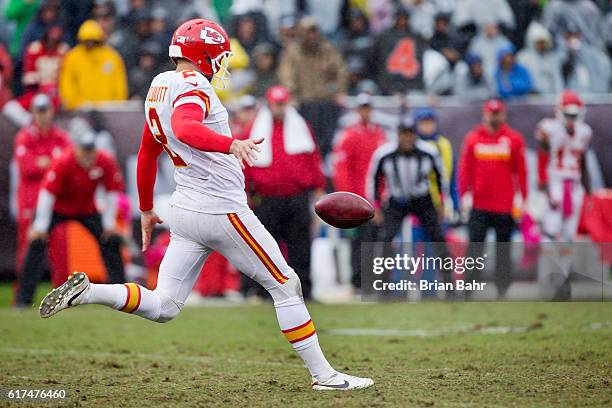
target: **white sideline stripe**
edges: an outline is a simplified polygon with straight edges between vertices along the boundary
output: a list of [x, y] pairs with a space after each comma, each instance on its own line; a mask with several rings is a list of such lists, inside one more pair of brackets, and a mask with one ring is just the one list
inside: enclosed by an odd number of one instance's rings
[[459, 333], [474, 334], [499, 334], [524, 333], [529, 329], [526, 327], [515, 327], [495, 326], [489, 327], [467, 326], [457, 326], [440, 329], [429, 330], [425, 329], [418, 329], [406, 330], [394, 328], [384, 329], [386, 328], [350, 328], [325, 330], [323, 334], [338, 336], [361, 336], [384, 337], [433, 337]]
[[45, 355], [74, 355], [90, 357], [107, 358], [121, 358], [132, 357], [147, 360], [158, 360], [173, 361], [177, 360], [202, 363], [226, 363], [244, 365], [284, 367], [298, 367], [302, 369], [303, 365], [297, 364], [266, 361], [235, 359], [226, 359], [201, 356], [186, 355], [170, 356], [159, 354], [134, 353], [98, 352], [88, 352], [72, 350], [29, 349], [21, 348], [9, 348], [0, 349], [1, 353], [22, 354]]
[[608, 328], [612, 328], [612, 321], [607, 321], [609, 322], [595, 322], [591, 323], [590, 328], [591, 329], [595, 330], [599, 330]]

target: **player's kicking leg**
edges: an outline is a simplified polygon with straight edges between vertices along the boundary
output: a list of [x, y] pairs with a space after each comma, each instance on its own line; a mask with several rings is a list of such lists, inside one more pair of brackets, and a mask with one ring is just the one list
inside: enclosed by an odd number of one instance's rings
[[64, 284], [50, 292], [42, 301], [40, 307], [41, 317], [46, 318], [52, 316], [63, 309], [85, 304], [99, 304], [108, 306], [116, 310], [137, 315], [150, 320], [162, 323], [170, 321], [180, 313], [185, 301], [192, 289], [210, 250], [202, 245], [187, 239], [182, 235], [173, 233], [170, 243], [160, 267], [156, 290], [150, 290], [134, 283], [118, 284], [91, 284], [84, 272], [74, 272]]
[[216, 232], [217, 236], [213, 241], [220, 244], [211, 246], [224, 256], [241, 271], [262, 285], [272, 296], [280, 328], [282, 332], [302, 359], [309, 370], [312, 378], [312, 389], [317, 390], [352, 390], [366, 388], [374, 384], [372, 379], [352, 376], [338, 372], [329, 364], [320, 348], [315, 328], [303, 299], [300, 282], [297, 275], [284, 259], [276, 242], [250, 209], [240, 214], [215, 216], [216, 223], [209, 229]]

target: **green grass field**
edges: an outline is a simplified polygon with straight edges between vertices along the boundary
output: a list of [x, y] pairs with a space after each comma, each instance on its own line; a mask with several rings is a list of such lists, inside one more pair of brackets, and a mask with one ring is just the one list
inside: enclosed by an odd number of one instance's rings
[[[311, 305], [311, 312], [329, 359], [338, 369], [374, 378], [377, 384], [371, 389], [348, 393], [317, 393], [310, 390], [307, 372], [279, 332], [272, 306], [188, 308], [175, 320], [166, 324], [158, 324], [96, 306], [87, 306], [66, 311], [48, 320], [39, 319], [36, 309], [19, 312], [4, 306], [0, 309], [0, 388], [66, 389], [69, 395], [63, 403], [26, 403], [12, 404], [0, 399], [0, 406], [153, 407], [212, 406], [243, 407], [608, 407], [612, 405], [612, 303], [481, 303], [459, 304], [424, 303], [404, 304], [332, 306]], [[5, 305], [9, 296], [4, 286], [0, 299]]]

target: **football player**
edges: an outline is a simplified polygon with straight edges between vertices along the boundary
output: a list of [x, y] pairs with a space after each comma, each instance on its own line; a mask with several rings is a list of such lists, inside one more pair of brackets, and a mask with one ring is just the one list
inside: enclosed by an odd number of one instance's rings
[[158, 155], [164, 150], [175, 165], [176, 190], [173, 195], [169, 215], [171, 241], [160, 267], [157, 288], [152, 291], [133, 283], [121, 285], [91, 284], [84, 272], [75, 272], [66, 283], [50, 292], [40, 304], [41, 317], [49, 317], [68, 307], [85, 304], [102, 304], [158, 322], [166, 322], [176, 317], [181, 310], [208, 255], [214, 251], [219, 252], [241, 271], [262, 285], [272, 296], [281, 331], [302, 358], [312, 377], [312, 388], [316, 390], [351, 390], [369, 387], [374, 383], [371, 379], [355, 377], [335, 371], [327, 361], [320, 348], [314, 325], [302, 298], [300, 282], [295, 272], [285, 261], [274, 239], [248, 207], [242, 168], [253, 163], [262, 140], [233, 140], [228, 123], [228, 113], [213, 90], [225, 88], [229, 80], [228, 61], [232, 53], [227, 33], [216, 23], [203, 19], [193, 19], [182, 24], [173, 35], [168, 53], [176, 65], [176, 70], [162, 73], [154, 78], [145, 101], [146, 122], [138, 157], [137, 178], [141, 215], [143, 250], [148, 248], [153, 227], [162, 221], [153, 210], [153, 197]]
[[540, 188], [547, 194], [547, 201], [548, 207], [543, 220], [543, 232], [549, 239], [566, 242], [572, 242], [575, 237], [584, 194], [589, 191], [588, 175], [586, 171], [586, 162], [585, 158], [592, 134], [590, 126], [584, 122], [585, 108], [580, 98], [575, 92], [568, 90], [561, 94], [557, 107], [557, 117], [543, 119], [538, 125], [535, 136], [539, 142], [538, 163], [538, 180]]
[[544, 118], [537, 126], [535, 137], [539, 141], [538, 162], [538, 177], [539, 187], [547, 194], [547, 207], [542, 220], [542, 229], [544, 240], [551, 243], [545, 246], [539, 259], [538, 276], [541, 292], [545, 297], [554, 300], [569, 300], [571, 296], [571, 288], [569, 280], [573, 255], [572, 243], [576, 235], [584, 194], [589, 192], [588, 175], [586, 171], [586, 155], [592, 134], [591, 127], [584, 122], [585, 108], [580, 98], [575, 92], [567, 90], [560, 94], [556, 118]]

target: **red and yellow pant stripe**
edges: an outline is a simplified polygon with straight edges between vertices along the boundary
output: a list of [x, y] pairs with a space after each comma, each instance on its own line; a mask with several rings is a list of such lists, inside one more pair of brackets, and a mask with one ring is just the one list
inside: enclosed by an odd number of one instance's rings
[[282, 330], [282, 332], [286, 337], [288, 341], [292, 344], [306, 339], [310, 337], [316, 333], [315, 329], [314, 324], [310, 318], [306, 323], [286, 330]]
[[134, 283], [128, 283], [123, 285], [127, 288], [127, 297], [125, 303], [121, 309], [118, 309], [123, 312], [131, 313], [138, 309], [141, 301], [141, 293], [140, 286]]
[[267, 253], [266, 253], [261, 246], [250, 233], [239, 218], [236, 213], [227, 214], [229, 221], [240, 236], [256, 255], [276, 281], [282, 284], [288, 281], [287, 277], [283, 275], [279, 268], [275, 264]]

